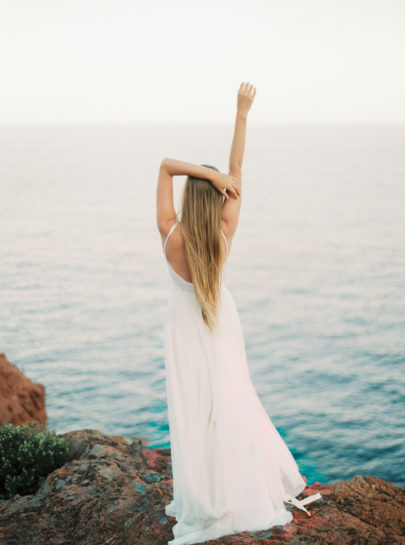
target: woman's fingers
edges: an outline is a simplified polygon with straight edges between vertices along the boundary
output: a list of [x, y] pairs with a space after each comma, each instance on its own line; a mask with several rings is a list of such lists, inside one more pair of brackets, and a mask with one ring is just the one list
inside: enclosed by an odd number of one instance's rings
[[234, 186], [235, 190], [239, 195], [240, 193], [241, 187], [241, 183], [240, 179], [233, 177], [234, 182]]
[[234, 192], [235, 197], [238, 197], [240, 194], [241, 185], [241, 181], [238, 178], [231, 176], [232, 181], [231, 186], [233, 194]]
[[219, 174], [220, 180], [216, 186], [221, 192], [225, 197], [226, 199], [230, 199], [230, 195], [236, 198], [240, 195], [241, 189], [241, 180], [238, 178], [228, 174], [222, 173]]
[[240, 194], [240, 188], [236, 186], [233, 186], [231, 190], [233, 194], [235, 197], [236, 199]]
[[240, 86], [239, 93], [244, 95], [251, 99], [253, 99], [256, 93], [256, 88], [249, 82], [242, 82]]

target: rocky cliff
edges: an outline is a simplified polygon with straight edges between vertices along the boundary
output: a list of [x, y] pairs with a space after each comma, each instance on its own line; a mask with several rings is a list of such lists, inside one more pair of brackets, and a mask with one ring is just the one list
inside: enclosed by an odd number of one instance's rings
[[10, 422], [14, 424], [23, 424], [32, 421], [46, 426], [47, 418], [45, 408], [45, 390], [43, 384], [35, 384], [20, 371], [16, 366], [9, 362], [5, 354], [0, 351], [0, 424], [4, 422]]
[[[48, 476], [35, 495], [15, 496], [9, 500], [0, 502], [0, 545], [49, 545], [163, 545], [173, 538], [171, 529], [176, 519], [165, 516], [164, 507], [172, 498], [172, 482], [170, 449], [145, 449], [145, 441], [137, 436], [129, 439], [118, 436], [104, 435], [100, 431], [87, 429], [60, 434], [71, 446], [71, 460]], [[234, 534], [214, 541], [205, 542], [205, 545], [251, 544], [258, 545], [288, 544], [293, 545], [388, 545], [405, 544], [405, 490], [371, 476], [356, 476], [350, 481], [342, 481], [329, 485], [317, 483], [307, 487], [299, 499], [318, 491], [323, 495], [322, 499], [309, 505], [312, 517], [293, 507], [287, 506], [293, 513], [293, 520], [284, 527], [275, 527], [263, 532]]]

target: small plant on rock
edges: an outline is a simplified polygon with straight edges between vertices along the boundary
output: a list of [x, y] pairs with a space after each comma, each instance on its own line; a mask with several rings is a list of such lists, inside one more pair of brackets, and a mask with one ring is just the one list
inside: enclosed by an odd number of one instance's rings
[[44, 478], [54, 470], [62, 466], [67, 459], [69, 448], [63, 439], [57, 437], [54, 431], [49, 431], [34, 422], [16, 426], [10, 423], [0, 424], [0, 499], [8, 499], [17, 494], [23, 495], [34, 494], [39, 488]]

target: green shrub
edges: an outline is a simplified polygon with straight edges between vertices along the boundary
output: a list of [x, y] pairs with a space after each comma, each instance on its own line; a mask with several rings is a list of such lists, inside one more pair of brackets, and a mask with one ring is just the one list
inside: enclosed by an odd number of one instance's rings
[[0, 424], [0, 499], [9, 499], [17, 493], [21, 495], [34, 494], [39, 488], [44, 478], [54, 470], [62, 466], [67, 459], [68, 447], [63, 439], [57, 437], [54, 431], [48, 431], [34, 422], [15, 426], [10, 423]]

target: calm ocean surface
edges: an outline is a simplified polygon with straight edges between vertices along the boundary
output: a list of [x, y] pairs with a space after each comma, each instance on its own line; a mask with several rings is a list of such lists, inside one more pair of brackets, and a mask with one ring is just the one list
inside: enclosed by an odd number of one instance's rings
[[[239, 309], [252, 379], [265, 409], [287, 443], [309, 483], [318, 480], [325, 482], [370, 474], [404, 486], [405, 430], [405, 127], [285, 127], [249, 125], [245, 152], [242, 209], [226, 272], [226, 281]], [[149, 437], [149, 447], [169, 447], [163, 352], [163, 319], [170, 281], [155, 220], [155, 189], [160, 160], [166, 156], [193, 162], [211, 164], [226, 171], [233, 126], [178, 125], [170, 126], [101, 125], [0, 127], [0, 350], [32, 380], [45, 385], [48, 428], [60, 433], [81, 428], [96, 428], [107, 434]], [[185, 177], [174, 178], [176, 206]]]

